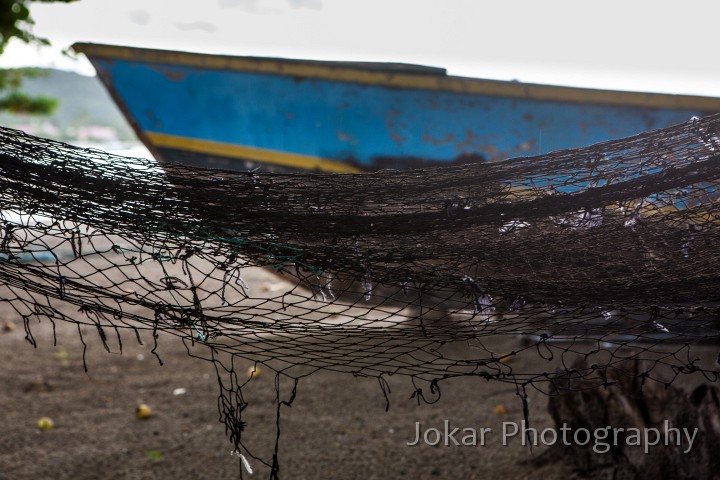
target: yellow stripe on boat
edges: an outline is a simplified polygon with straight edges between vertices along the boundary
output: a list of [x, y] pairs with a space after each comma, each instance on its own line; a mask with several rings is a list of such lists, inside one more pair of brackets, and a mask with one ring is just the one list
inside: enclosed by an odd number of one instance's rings
[[352, 165], [319, 157], [259, 148], [214, 141], [204, 140], [153, 132], [145, 132], [146, 136], [155, 147], [178, 149], [192, 152], [267, 163], [288, 167], [307, 170], [318, 170], [335, 173], [359, 173], [361, 170]]
[[96, 58], [145, 62], [213, 69], [241, 71], [337, 81], [401, 88], [444, 91], [448, 92], [505, 96], [544, 101], [558, 101], [658, 108], [691, 109], [709, 112], [720, 111], [720, 98], [694, 96], [614, 91], [529, 84], [516, 82], [477, 79], [447, 76], [438, 74], [400, 73], [393, 71], [370, 70], [339, 65], [320, 65], [316, 62], [288, 61], [272, 59], [201, 54], [84, 43], [77, 43], [72, 46], [74, 51]]

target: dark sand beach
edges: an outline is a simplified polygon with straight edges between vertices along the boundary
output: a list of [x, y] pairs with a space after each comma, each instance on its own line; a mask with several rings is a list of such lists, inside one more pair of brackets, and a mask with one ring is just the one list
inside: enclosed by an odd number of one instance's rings
[[[240, 479], [240, 459], [232, 455], [224, 424], [219, 422], [217, 373], [210, 362], [190, 357], [181, 339], [168, 333], [159, 334], [157, 351], [164, 365], [151, 352], [153, 345], [150, 331], [142, 331], [142, 346], [130, 331], [124, 331], [122, 354], [113, 346], [108, 354], [94, 328], [82, 326], [87, 373], [83, 369], [84, 346], [75, 323], [56, 322], [56, 347], [51, 322], [31, 319], [29, 324], [36, 348], [27, 341], [24, 326], [8, 303], [0, 303], [0, 480], [45, 479]], [[518, 435], [503, 443], [503, 422], [519, 424], [523, 421], [522, 403], [514, 385], [467, 376], [441, 382], [441, 397], [431, 405], [410, 398], [415, 389], [409, 377], [389, 376], [389, 410], [377, 379], [321, 370], [300, 380], [292, 408], [282, 407], [279, 458], [281, 479], [384, 479], [579, 478], [569, 466], [554, 462], [540, 466], [534, 461], [548, 448], [523, 446]], [[276, 430], [275, 374], [261, 365], [259, 374], [242, 391], [246, 401], [244, 443], [257, 456], [271, 462]], [[484, 445], [470, 446], [408, 446], [415, 438], [418, 421], [421, 429], [443, 429], [446, 420], [450, 428], [486, 429]], [[547, 409], [548, 397], [539, 391], [528, 389], [530, 425], [538, 430], [554, 426]], [[536, 355], [519, 355], [511, 365], [518, 371], [531, 371], [538, 368]], [[254, 478], [267, 478], [270, 469], [250, 457]], [[246, 378], [254, 363], [241, 359], [235, 364], [239, 376]], [[148, 404], [153, 416], [142, 421], [135, 416], [139, 404]], [[43, 431], [36, 424], [42, 416], [52, 419], [55, 428]], [[519, 338], [497, 346], [498, 351], [510, 351]], [[282, 397], [287, 399], [292, 385], [284, 380], [281, 384]], [[271, 276], [250, 279], [257, 284], [279, 281]], [[696, 384], [703, 380], [696, 377], [681, 378], [677, 383]], [[424, 384], [427, 400], [436, 399]], [[205, 347], [196, 344], [193, 351], [200, 354]]]
[[[31, 320], [30, 325], [37, 349], [26, 340], [24, 327], [8, 303], [2, 303], [0, 325], [13, 325], [0, 331], [0, 433], [0, 479], [206, 479], [239, 478], [240, 460], [230, 454], [232, 447], [218, 418], [218, 383], [212, 363], [189, 357], [181, 339], [161, 332], [157, 351], [164, 363], [162, 367], [152, 353], [152, 336], [146, 331], [140, 346], [132, 333], [123, 336], [123, 352], [107, 353], [94, 329], [83, 326], [88, 372], [83, 371], [83, 345], [75, 324], [58, 322], [56, 326], [57, 346], [53, 345], [53, 328], [49, 321]], [[293, 407], [281, 409], [280, 478], [294, 479], [453, 478], [530, 478], [541, 474], [550, 479], [567, 475], [559, 464], [541, 469], [527, 463], [544, 451], [521, 446], [519, 437], [502, 446], [502, 423], [522, 421], [522, 405], [514, 386], [471, 377], [444, 381], [438, 402], [430, 405], [409, 398], [415, 389], [407, 377], [390, 377], [389, 411], [377, 380], [323, 370], [300, 380]], [[257, 455], [269, 461], [275, 440], [275, 375], [261, 365], [260, 374], [242, 391], [248, 404], [244, 442]], [[454, 428], [488, 429], [484, 445], [472, 446], [407, 446], [414, 439], [417, 421], [422, 427], [443, 429], [445, 419]], [[551, 426], [544, 394], [530, 392], [530, 418], [536, 428]], [[136, 419], [136, 408], [141, 402], [151, 407], [153, 415], [147, 420]], [[270, 470], [251, 458], [255, 478], [266, 478]], [[45, 416], [53, 419], [54, 429], [40, 431], [36, 420]], [[253, 364], [248, 360], [237, 370], [244, 376]]]

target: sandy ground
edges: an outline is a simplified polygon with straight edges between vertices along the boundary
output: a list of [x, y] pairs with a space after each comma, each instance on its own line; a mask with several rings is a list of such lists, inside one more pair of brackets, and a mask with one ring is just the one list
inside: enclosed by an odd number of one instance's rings
[[[35, 349], [26, 341], [24, 328], [7, 304], [0, 304], [0, 328], [9, 320], [15, 322], [13, 331], [0, 330], [0, 480], [41, 479], [240, 479], [240, 460], [230, 454], [232, 447], [217, 416], [218, 384], [212, 363], [189, 357], [179, 337], [161, 333], [158, 351], [164, 363], [162, 367], [152, 354], [150, 334], [144, 337], [145, 345], [138, 345], [133, 335], [125, 335], [123, 354], [106, 352], [96, 333], [86, 329], [88, 373], [83, 370], [83, 346], [75, 324], [57, 324], [57, 343], [54, 347], [51, 323], [33, 320], [30, 328], [38, 344]], [[390, 410], [386, 413], [384, 397], [376, 379], [323, 371], [302, 379], [292, 408], [282, 408], [279, 477], [287, 479], [386, 479], [575, 478], [570, 468], [557, 463], [540, 467], [531, 462], [544, 452], [544, 447], [529, 449], [517, 437], [502, 445], [502, 422], [522, 422], [522, 404], [512, 385], [469, 377], [442, 382], [442, 398], [431, 406], [409, 398], [414, 389], [408, 378], [391, 378]], [[267, 368], [242, 391], [248, 403], [245, 444], [262, 458], [269, 459], [275, 439], [275, 377]], [[489, 428], [484, 446], [407, 446], [415, 437], [416, 424], [442, 429], [446, 419], [452, 427]], [[547, 412], [547, 396], [530, 390], [530, 420], [537, 429], [553, 426]], [[136, 419], [136, 407], [143, 402], [154, 410], [150, 419]], [[37, 419], [50, 416], [56, 427], [43, 432], [37, 427]], [[267, 478], [270, 470], [251, 458], [256, 473], [251, 478]], [[252, 364], [248, 361], [237, 365], [241, 377]], [[528, 368], [530, 360], [518, 359], [515, 368]]]
[[[25, 341], [21, 324], [15, 331], [0, 334], [0, 407], [2, 422], [0, 441], [0, 479], [172, 479], [188, 478], [205, 479], [239, 478], [239, 460], [230, 455], [231, 447], [218, 420], [216, 375], [211, 363], [189, 357], [177, 337], [161, 336], [159, 352], [165, 364], [160, 366], [148, 347], [127, 344], [122, 355], [109, 354], [88, 334], [87, 375], [82, 368], [82, 347], [74, 325], [58, 325], [58, 346], [54, 348], [49, 328], [33, 327], [39, 346], [35, 349]], [[282, 478], [295, 479], [339, 478], [346, 479], [399, 478], [524, 478], [537, 475], [536, 469], [522, 463], [540, 454], [516, 443], [503, 448], [499, 437], [488, 437], [485, 447], [410, 447], [405, 444], [414, 438], [415, 422], [439, 427], [446, 418], [455, 426], [492, 429], [499, 434], [502, 421], [521, 421], [521, 405], [512, 387], [476, 379], [455, 380], [445, 384], [439, 404], [419, 406], [408, 398], [413, 389], [407, 381], [392, 381], [391, 408], [385, 413], [385, 401], [375, 379], [355, 378], [347, 374], [321, 372], [300, 381], [296, 403], [283, 411], [280, 456]], [[264, 370], [244, 395], [249, 402], [248, 444], [266, 452], [274, 440], [274, 376]], [[531, 398], [532, 419], [539, 426], [549, 426], [543, 395]], [[147, 403], [155, 413], [149, 420], [137, 420], [134, 412], [139, 403]], [[35, 424], [42, 415], [54, 419], [55, 429], [41, 432]], [[558, 478], [563, 475], [561, 468], [551, 468], [545, 477]], [[260, 469], [253, 477], [267, 478], [267, 470]], [[508, 410], [504, 415], [494, 411], [499, 404]], [[182, 395], [172, 394], [179, 387], [188, 391]]]
[[[131, 334], [125, 335], [123, 352], [106, 353], [96, 333], [86, 329], [88, 373], [83, 370], [83, 346], [75, 324], [59, 322], [57, 326], [57, 345], [53, 345], [52, 324], [33, 320], [30, 326], [38, 348], [26, 341], [24, 327], [7, 304], [0, 304], [0, 327], [12, 320], [14, 330], [0, 329], [0, 480], [41, 479], [211, 479], [240, 478], [240, 460], [230, 454], [232, 448], [217, 415], [218, 387], [215, 370], [210, 362], [189, 357], [179, 337], [161, 333], [158, 351], [164, 363], [162, 367], [152, 353], [149, 333], [140, 346]], [[409, 398], [415, 389], [407, 378], [391, 378], [390, 411], [376, 379], [322, 371], [301, 380], [293, 408], [282, 408], [279, 476], [289, 479], [458, 478], [530, 478], [542, 471], [546, 478], [567, 477], [567, 472], [558, 464], [541, 470], [527, 463], [543, 451], [522, 446], [518, 439], [502, 446], [502, 423], [522, 421], [522, 405], [513, 386], [472, 377], [443, 382], [441, 400], [431, 406]], [[248, 403], [245, 444], [261, 457], [269, 460], [275, 439], [275, 376], [266, 368], [243, 392]], [[442, 427], [445, 419], [452, 427], [491, 428], [483, 447], [407, 446], [415, 437], [416, 421], [424, 427]], [[550, 426], [545, 397], [538, 393], [530, 396], [531, 418], [537, 428]], [[136, 419], [136, 408], [141, 402], [151, 406], [154, 415], [146, 420]], [[55, 427], [44, 432], [37, 427], [37, 419], [46, 416], [54, 420]], [[269, 469], [250, 459], [256, 471], [252, 478], [267, 478]], [[247, 374], [250, 361], [239, 365], [240, 376]]]

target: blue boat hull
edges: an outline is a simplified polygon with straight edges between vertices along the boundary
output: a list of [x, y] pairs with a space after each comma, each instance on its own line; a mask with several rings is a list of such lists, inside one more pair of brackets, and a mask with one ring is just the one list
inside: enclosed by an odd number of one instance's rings
[[401, 169], [542, 154], [554, 150], [579, 147], [674, 124], [720, 110], [720, 99], [586, 90], [450, 77], [437, 69], [398, 71], [311, 62], [223, 57], [83, 44], [74, 47], [89, 56], [104, 83], [146, 145], [162, 160], [243, 170], [261, 166], [266, 170], [291, 169], [348, 172], [393, 168]]

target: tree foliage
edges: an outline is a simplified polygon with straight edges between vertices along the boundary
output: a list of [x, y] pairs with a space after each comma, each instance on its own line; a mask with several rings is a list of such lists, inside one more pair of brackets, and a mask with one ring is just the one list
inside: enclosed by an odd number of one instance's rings
[[[21, 91], [22, 78], [39, 75], [36, 69], [5, 69], [0, 71], [0, 110], [7, 110], [15, 113], [50, 114], [57, 106], [57, 100], [46, 96], [31, 96]], [[0, 54], [2, 54], [9, 42], [13, 39], [42, 46], [51, 44], [48, 39], [37, 36], [32, 32], [34, 21], [30, 13], [29, 0], [0, 0]], [[77, 0], [33, 0], [39, 3], [70, 3]]]

